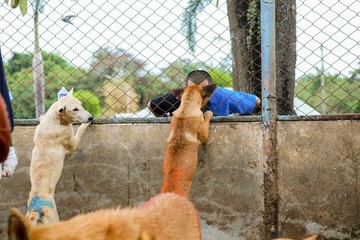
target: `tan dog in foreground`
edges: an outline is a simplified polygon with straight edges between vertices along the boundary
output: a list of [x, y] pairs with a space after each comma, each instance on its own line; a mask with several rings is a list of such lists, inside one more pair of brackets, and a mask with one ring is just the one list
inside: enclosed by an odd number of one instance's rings
[[[58, 215], [54, 199], [55, 188], [61, 175], [64, 159], [66, 154], [76, 149], [85, 130], [93, 119], [93, 116], [83, 108], [79, 100], [72, 96], [73, 90], [71, 90], [68, 95], [55, 102], [41, 118], [39, 124], [36, 128], [34, 138], [35, 145], [33, 149], [30, 167], [31, 190], [29, 195], [27, 216], [31, 222], [35, 224], [40, 223], [46, 224], [58, 221]], [[75, 136], [72, 124], [76, 122], [84, 123], [78, 128]]]
[[171, 121], [171, 128], [169, 137], [167, 141], [167, 145], [163, 165], [161, 192], [173, 192], [183, 196], [188, 196], [191, 188], [192, 183], [198, 164], [198, 148], [199, 144], [205, 144], [208, 140], [210, 120], [213, 114], [211, 111], [203, 113], [202, 109], [206, 104], [206, 102], [216, 88], [216, 84], [212, 84], [202, 87], [198, 85], [189, 86], [184, 89], [178, 89], [174, 91], [175, 96], [180, 97], [181, 95], [181, 102], [180, 106], [173, 114]]
[[[306, 238], [302, 239], [305, 240], [316, 240], [318, 235], [313, 235], [311, 236], [310, 236]], [[279, 238], [275, 239], [272, 240], [293, 240], [295, 239], [285, 238]]]
[[94, 239], [111, 240], [175, 240], [201, 240], [201, 234], [198, 213], [191, 202], [184, 197], [171, 193], [167, 193], [157, 195], [138, 208], [115, 209], [99, 210], [91, 213], [79, 215], [69, 220], [51, 224], [34, 226], [15, 208], [10, 209], [8, 235], [10, 240], [46, 240], [50, 239], [55, 240], [69, 240], [73, 239], [86, 240]]

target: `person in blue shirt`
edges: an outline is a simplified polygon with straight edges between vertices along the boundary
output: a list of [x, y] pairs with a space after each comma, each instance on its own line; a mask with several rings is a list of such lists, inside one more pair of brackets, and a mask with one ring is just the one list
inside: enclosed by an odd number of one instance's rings
[[[206, 106], [203, 110], [204, 112], [209, 110], [213, 112], [214, 116], [244, 115], [249, 115], [255, 113], [260, 105], [260, 99], [256, 96], [252, 94], [232, 90], [217, 86], [211, 97], [209, 98]], [[180, 100], [176, 98], [176, 97], [171, 90], [170, 92], [164, 95], [153, 98], [148, 104], [149, 110], [157, 117], [172, 116], [172, 112], [176, 110], [180, 105]], [[194, 70], [187, 75], [186, 80], [186, 86], [196, 85], [205, 86], [213, 82], [209, 73], [203, 70]]]

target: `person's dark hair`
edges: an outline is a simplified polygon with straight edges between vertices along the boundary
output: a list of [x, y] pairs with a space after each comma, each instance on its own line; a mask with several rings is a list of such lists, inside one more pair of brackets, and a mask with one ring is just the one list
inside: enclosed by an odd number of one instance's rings
[[210, 83], [212, 83], [212, 79], [209, 73], [203, 70], [194, 70], [187, 75], [186, 80], [186, 86], [189, 80], [195, 84], [201, 84], [202, 82], [206, 80]]

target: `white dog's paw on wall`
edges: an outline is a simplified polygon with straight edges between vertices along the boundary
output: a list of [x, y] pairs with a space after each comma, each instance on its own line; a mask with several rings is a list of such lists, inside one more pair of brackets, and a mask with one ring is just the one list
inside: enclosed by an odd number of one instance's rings
[[16, 156], [15, 148], [12, 146], [11, 145], [8, 156], [6, 160], [3, 164], [2, 171], [2, 176], [8, 177], [12, 176], [18, 163], [17, 154]]

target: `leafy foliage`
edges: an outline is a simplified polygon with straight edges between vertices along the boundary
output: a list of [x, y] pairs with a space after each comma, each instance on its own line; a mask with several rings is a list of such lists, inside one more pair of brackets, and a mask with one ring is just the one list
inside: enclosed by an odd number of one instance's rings
[[[310, 105], [318, 111], [322, 113], [322, 104], [325, 104], [327, 110], [326, 114], [334, 114], [355, 113], [359, 113], [360, 107], [359, 103], [360, 89], [360, 81], [351, 81], [347, 78], [336, 75], [324, 75], [325, 81], [324, 86], [321, 86], [321, 77], [320, 72], [316, 74], [309, 74], [299, 79], [297, 84], [295, 88], [296, 96], [303, 100], [305, 102]], [[322, 91], [326, 92], [325, 93], [325, 99], [322, 98]]]
[[[4, 65], [9, 88], [14, 97], [12, 104], [14, 112], [14, 118], [21, 119], [35, 118], [34, 108], [35, 109], [33, 84], [32, 67], [31, 61], [32, 57], [30, 54], [26, 53], [22, 54], [14, 53], [13, 57]], [[63, 86], [69, 89], [73, 87], [77, 89], [86, 89], [93, 92], [97, 90], [96, 85], [92, 84], [92, 80], [86, 70], [78, 68], [70, 64], [58, 54], [44, 52], [45, 77], [46, 81], [45, 86], [45, 106], [47, 110], [53, 102], [57, 100], [57, 93], [61, 88]]]
[[[167, 93], [171, 89], [185, 86], [185, 79], [188, 73], [196, 69], [203, 69], [209, 72], [216, 84], [223, 87], [232, 87], [233, 81], [231, 73], [224, 66], [215, 68], [200, 62], [192, 62], [186, 59], [173, 62], [164, 67], [160, 73], [155, 73], [145, 70], [145, 65], [127, 53], [120, 51], [116, 52], [115, 57], [110, 54], [115, 52], [111, 49], [102, 48], [93, 57], [92, 68], [88, 69], [76, 67], [56, 53], [43, 53], [45, 68], [45, 105], [47, 110], [57, 98], [57, 92], [63, 87], [69, 89], [74, 88], [76, 94], [84, 104], [85, 108], [96, 117], [111, 117], [116, 113], [137, 111], [146, 107], [151, 98]], [[315, 74], [309, 74], [298, 80], [296, 91], [297, 96], [321, 112], [322, 103], [326, 104], [327, 112], [331, 114], [348, 113], [360, 113], [360, 108], [359, 98], [360, 94], [360, 79], [350, 79], [336, 75], [325, 75], [325, 83], [326, 99], [322, 100], [321, 89], [321, 75], [319, 71]], [[35, 118], [35, 108], [33, 88], [32, 65], [32, 55], [28, 53], [14, 53], [11, 59], [5, 63], [5, 70], [9, 88], [15, 98], [12, 103], [15, 119], [24, 119]], [[115, 76], [109, 79], [108, 74]]]
[[[14, 9], [18, 8], [19, 6], [22, 15], [24, 16], [27, 12], [27, 0], [10, 0], [10, 6]], [[9, 0], [7, 0], [3, 1], [7, 4], [9, 4]]]
[[[174, 88], [181, 86], [185, 86], [185, 77], [192, 70], [201, 68], [208, 70], [206, 66], [200, 62], [190, 63], [190, 60], [179, 60], [169, 64], [160, 74], [153, 73], [145, 71], [145, 65], [139, 60], [121, 50], [114, 50], [105, 47], [96, 51], [90, 69], [79, 68], [73, 65], [56, 53], [51, 53], [43, 52], [43, 59], [45, 71], [45, 106], [47, 110], [53, 102], [57, 100], [57, 92], [63, 87], [69, 89], [73, 88], [84, 103], [87, 109], [96, 117], [112, 116], [113, 114], [130, 110], [135, 111], [146, 107], [151, 98], [163, 94]], [[33, 87], [32, 64], [32, 54], [28, 53], [13, 53], [12, 59], [5, 63], [5, 69], [9, 87], [14, 97], [12, 104], [14, 111], [14, 117], [17, 119], [27, 119], [35, 118], [34, 110], [35, 108]], [[123, 106], [126, 102], [130, 102], [131, 106]], [[124, 84], [117, 83], [116, 79], [121, 80]], [[128, 100], [122, 103], [124, 98]], [[89, 96], [96, 96], [94, 99]]]
[[32, 67], [32, 55], [28, 53], [18, 53], [14, 52], [12, 57], [6, 69], [8, 74], [12, 75], [13, 74], [16, 72], [22, 71], [20, 70], [22, 69], [27, 69]]
[[100, 99], [92, 92], [88, 90], [78, 90], [74, 92], [73, 95], [75, 97], [83, 103], [83, 107], [89, 112], [96, 118], [100, 116], [101, 114]]
[[224, 69], [211, 69], [209, 72], [212, 78], [214, 83], [221, 87], [232, 87], [233, 85], [233, 83], [231, 75]]
[[196, 40], [195, 37], [197, 30], [197, 17], [196, 19], [197, 14], [203, 10], [207, 5], [211, 3], [211, 0], [190, 0], [183, 16], [183, 33], [185, 34], [188, 41], [189, 48], [192, 53], [196, 52], [195, 51]]

